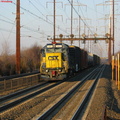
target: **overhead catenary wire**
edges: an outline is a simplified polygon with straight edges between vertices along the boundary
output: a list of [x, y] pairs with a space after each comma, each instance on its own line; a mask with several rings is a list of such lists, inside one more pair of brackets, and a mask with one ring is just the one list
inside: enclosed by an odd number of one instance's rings
[[[39, 11], [40, 14], [45, 18], [46, 18], [46, 15], [43, 14], [40, 10], [40, 9], [35, 6], [31, 0], [29, 0], [29, 1], [36, 10]], [[59, 28], [59, 26], [56, 26], [56, 28], [60, 29], [65, 32], [63, 29]], [[47, 18], [48, 21], [53, 24], [53, 22], [49, 19]], [[59, 21], [59, 19], [56, 20]], [[46, 10], [46, 9], [45, 8], [45, 10]], [[65, 25], [65, 24], [64, 23], [64, 25]]]
[[82, 18], [81, 16], [75, 8], [70, 1], [71, 0], [68, 0], [68, 1], [77, 15], [81, 18], [81, 20], [86, 26], [90, 31], [93, 35], [93, 32], [87, 24]]
[[[42, 34], [42, 33], [37, 30], [34, 29], [23, 25], [21, 25], [21, 29], [22, 28], [35, 32]], [[16, 25], [15, 24], [15, 23], [10, 22], [3, 19], [0, 19], [2, 21], [8, 23]], [[25, 9], [23, 10], [27, 11], [33, 15], [35, 16], [35, 14], [22, 7], [20, 8]], [[45, 22], [49, 22], [44, 19], [36, 15], [36, 17], [37, 17], [45, 21]], [[8, 18], [2, 15], [0, 15], [10, 20], [11, 21], [13, 21]], [[10, 30], [5, 30], [5, 29], [3, 30], [8, 32]], [[15, 5], [17, 4], [13, 2], [14, 6]], [[51, 21], [51, 24], [50, 22], [48, 23], [53, 25]], [[37, 9], [37, 8], [36, 7], [36, 9]], [[59, 27], [59, 29], [60, 29], [60, 28]]]
[[[41, 31], [44, 31], [46, 37], [47, 36], [51, 34], [52, 34], [51, 26], [53, 26], [53, 23], [51, 18], [46, 20], [46, 14], [53, 16], [51, 12], [52, 4], [50, 4], [50, 9], [45, 7], [45, 1], [37, 0], [26, 0], [29, 4], [24, 6], [22, 3], [21, 5], [24, 9], [21, 8], [24, 13], [25, 11], [25, 17], [21, 15], [23, 19], [21, 19], [21, 34], [29, 32], [33, 32], [32, 36], [33, 34], [35, 36], [34, 32], [35, 33], [39, 33], [35, 35], [43, 34]], [[103, 6], [103, 10], [100, 6], [100, 11], [96, 4], [94, 3], [98, 3], [94, 0], [93, 0], [90, 2], [92, 3], [88, 5], [87, 8], [88, 11], [85, 11], [83, 7], [80, 7], [79, 12], [78, 9], [75, 7], [72, 8], [78, 11], [74, 14], [79, 13], [77, 14], [81, 19], [82, 23], [80, 24], [84, 23], [89, 30], [88, 31], [92, 33], [92, 36], [95, 31], [92, 27], [93, 26], [89, 26], [89, 21], [88, 21], [84, 19], [85, 17], [83, 16], [89, 16], [89, 11], [92, 12], [93, 10], [93, 14], [95, 19], [92, 19], [95, 21], [94, 24], [95, 27], [97, 27], [103, 24], [103, 25], [108, 23], [103, 23], [103, 21], [100, 22], [98, 17], [105, 15], [106, 12], [109, 12], [105, 10], [109, 9]], [[67, 25], [64, 20], [60, 23], [58, 20], [56, 26], [59, 30], [58, 33], [61, 32], [63, 32], [67, 34], [69, 33], [69, 31], [67, 32], [65, 28], [66, 27], [68, 28], [70, 26], [68, 21]], [[13, 25], [15, 25], [14, 21], [9, 19], [7, 15], [5, 19], [5, 15], [3, 13], [4, 18], [0, 15], [0, 19], [1, 25], [4, 22]], [[64, 18], [70, 18], [68, 8], [66, 12], [65, 9], [58, 9], [60, 4], [58, 4], [57, 7], [58, 14], [60, 12], [64, 12]], [[1, 29], [4, 29], [4, 31], [9, 32], [7, 31], [12, 32], [8, 29], [11, 29], [11, 27], [5, 28], [1, 26]], [[43, 22], [45, 23], [44, 25], [48, 27], [50, 28], [46, 30], [47, 29], [43, 27]], [[100, 31], [101, 29], [102, 31], [101, 26], [99, 31], [99, 29], [97, 29], [98, 35]], [[66, 3], [70, 5], [67, 0], [63, 2]], [[13, 3], [9, 6], [13, 8], [14, 8], [13, 4]], [[26, 21], [28, 16], [29, 21], [27, 22], [26, 23], [25, 19]], [[77, 30], [73, 32], [75, 32], [75, 34], [77, 34], [78, 30]], [[116, 20], [117, 23], [120, 23], [119, 20]], [[92, 7], [89, 5], [94, 4], [94, 6]], [[7, 10], [11, 15], [11, 11]], [[78, 2], [81, 0], [75, 0]], [[1, 6], [4, 8], [5, 10], [5, 6]], [[118, 9], [118, 15], [119, 13], [119, 7]], [[76, 24], [74, 24], [74, 27], [76, 27]], [[32, 24], [35, 25], [37, 26], [32, 26]], [[13, 0], [14, 2], [15, 3], [16, 0]], [[100, 1], [103, 2], [101, 1], [105, 2], [105, 0]], [[56, 17], [56, 21], [57, 19], [59, 17]], [[15, 33], [13, 30], [12, 33]], [[62, 0], [58, 0], [58, 2], [60, 1]], [[103, 33], [101, 32], [101, 34], [105, 34]], [[71, 0], [69, 0], [70, 3]], [[12, 16], [15, 17], [15, 15]], [[62, 26], [57, 26], [60, 25]], [[52, 1], [54, 0], [50, 0]], [[29, 6], [30, 4], [30, 8]], [[11, 9], [10, 7], [9, 9]], [[38, 30], [39, 28], [39, 32]], [[17, 4], [14, 4], [15, 5]], [[31, 14], [32, 13], [34, 14]], [[41, 19], [42, 18], [44, 19]], [[40, 23], [37, 23], [38, 22]], [[49, 22], [51, 23], [48, 23]], [[96, 26], [95, 25], [96, 23]], [[81, 26], [82, 28], [82, 25]], [[60, 30], [61, 29], [63, 30]], [[81, 30], [82, 32], [82, 29]], [[104, 33], [104, 30], [103, 31]]]
[[[53, 26], [53, 22], [51, 22], [39, 16], [34, 13], [30, 12], [32, 11], [26, 9], [21, 6], [20, 7], [20, 8], [27, 12], [35, 17], [36, 17], [41, 20]], [[68, 33], [66, 31], [59, 27], [60, 30], [66, 33]], [[12, 4], [16, 5], [16, 3], [12, 2]], [[58, 28], [58, 26], [55, 27]]]
[[[23, 28], [33, 32], [36, 32], [36, 33], [43, 34], [42, 32], [39, 31], [24, 25], [21, 25], [21, 28]], [[50, 24], [53, 25], [53, 23], [52, 22], [49, 22], [44, 19], [29, 11], [30, 11], [20, 6], [20, 8], [21, 8], [31, 14], [31, 15], [33, 15], [39, 18], [39, 19], [42, 19], [44, 21]], [[13, 22], [14, 21], [2, 15], [0, 15], [1, 16], [4, 17], [6, 19], [7, 18], [9, 20], [8, 22], [7, 20], [4, 20], [4, 19], [0, 19], [0, 21], [3, 21], [3, 22], [9, 23], [9, 24], [15, 25], [15, 22]], [[11, 32], [11, 30], [7, 30], [7, 29], [2, 28], [0, 30], [6, 31], [6, 32]], [[13, 2], [12, 4], [16, 5], [16, 3]], [[65, 32], [67, 32], [61, 29], [60, 26], [59, 29], [60, 29]], [[15, 34], [15, 31], [11, 33], [14, 33]], [[48, 35], [44, 33], [45, 35]], [[9, 22], [9, 21], [11, 21]], [[35, 6], [34, 7], [35, 7]], [[36, 9], [37, 9], [37, 8]]]
[[[29, 2], [33, 5], [35, 9], [39, 11], [39, 13], [43, 14], [41, 15], [44, 16], [46, 19], [46, 16], [34, 5], [33, 2], [32, 2], [29, 0]], [[49, 20], [48, 18], [49, 22], [53, 23]]]

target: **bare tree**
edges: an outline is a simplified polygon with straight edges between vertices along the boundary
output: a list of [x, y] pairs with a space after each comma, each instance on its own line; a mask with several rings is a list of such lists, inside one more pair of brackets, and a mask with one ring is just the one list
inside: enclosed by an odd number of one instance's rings
[[[39, 66], [40, 62], [40, 51], [41, 47], [40, 47], [36, 44], [35, 43], [32, 47], [28, 48], [25, 49], [21, 51], [21, 73], [31, 72], [31, 71], [35, 70], [39, 70], [40, 64]], [[0, 76], [12, 75], [15, 74], [15, 54], [13, 55], [14, 54], [10, 54], [10, 50], [8, 42], [5, 41], [2, 45], [2, 51], [0, 57]]]
[[40, 65], [39, 66], [40, 60], [40, 51], [41, 47], [40, 47], [36, 44], [35, 44], [31, 47], [26, 49], [21, 52], [21, 70], [22, 72], [27, 71], [32, 72], [30, 71], [37, 70], [38, 70]]

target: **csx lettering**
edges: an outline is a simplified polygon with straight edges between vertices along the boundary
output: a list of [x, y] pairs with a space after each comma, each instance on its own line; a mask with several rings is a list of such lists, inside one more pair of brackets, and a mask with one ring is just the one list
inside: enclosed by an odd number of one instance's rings
[[50, 56], [49, 55], [48, 60], [58, 60], [58, 56]]

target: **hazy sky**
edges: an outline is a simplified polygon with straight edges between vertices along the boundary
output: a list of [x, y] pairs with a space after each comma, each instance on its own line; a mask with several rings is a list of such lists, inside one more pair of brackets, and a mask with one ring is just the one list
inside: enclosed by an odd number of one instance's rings
[[[48, 36], [53, 36], [53, 0], [21, 0], [21, 10], [21, 49], [34, 45], [35, 43], [42, 46], [49, 42], [47, 39]], [[74, 6], [76, 13], [73, 9], [73, 34], [78, 35], [79, 35], [78, 24], [79, 22], [78, 17], [79, 14], [83, 20], [81, 20], [81, 29], [80, 33], [82, 34], [84, 33], [87, 35], [92, 35], [96, 33], [101, 36], [105, 35], [106, 32], [108, 32], [109, 21], [110, 7], [112, 5], [106, 5], [104, 4], [109, 4], [112, 2], [105, 2], [105, 0], [73, 0]], [[16, 40], [16, 0], [11, 0], [14, 2], [10, 3], [6, 3], [0, 2], [0, 50], [2, 50], [2, 47], [5, 41], [8, 43], [12, 54], [13, 53], [15, 52]], [[56, 35], [62, 34], [65, 35], [70, 35], [70, 29], [71, 11], [71, 7], [69, 3], [70, 0], [56, 0]], [[96, 52], [96, 54], [99, 54], [103, 55], [103, 53], [107, 55], [106, 50], [107, 52], [107, 44], [105, 44], [105, 41], [99, 41], [98, 44], [91, 44], [94, 49], [92, 52]], [[117, 15], [115, 17], [115, 35], [116, 45], [115, 50], [117, 51], [119, 48], [120, 43], [118, 38], [120, 37], [119, 33], [120, 29], [119, 27], [120, 25], [119, 16]], [[120, 14], [120, 11], [119, 2], [116, 2], [115, 9], [115, 14]], [[78, 45], [78, 42], [74, 42], [74, 45]], [[84, 27], [84, 24], [86, 24], [86, 27]], [[68, 45], [71, 42], [67, 42]], [[83, 47], [83, 44], [81, 44], [81, 47]], [[87, 49], [87, 44], [86, 47]]]

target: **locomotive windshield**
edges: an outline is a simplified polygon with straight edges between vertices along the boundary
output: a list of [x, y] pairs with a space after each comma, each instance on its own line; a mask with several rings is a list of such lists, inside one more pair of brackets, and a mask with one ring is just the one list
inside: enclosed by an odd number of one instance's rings
[[41, 50], [42, 57], [45, 57], [45, 51], [46, 50], [42, 49]]
[[44, 47], [44, 51], [42, 51], [43, 57], [44, 55], [44, 53], [62, 53], [62, 58], [63, 60], [67, 60], [68, 55], [68, 51], [67, 47], [61, 44], [48, 44]]
[[48, 44], [46, 47], [46, 52], [50, 53], [55, 52], [62, 52], [63, 50], [62, 46], [63, 47], [61, 44], [54, 45], [56, 44]]
[[62, 49], [60, 48], [48, 48], [47, 47], [46, 52], [50, 53], [55, 52], [62, 52]]

